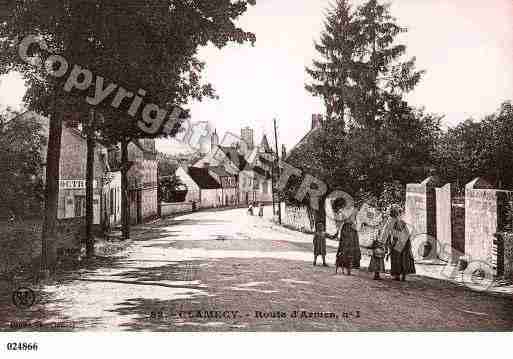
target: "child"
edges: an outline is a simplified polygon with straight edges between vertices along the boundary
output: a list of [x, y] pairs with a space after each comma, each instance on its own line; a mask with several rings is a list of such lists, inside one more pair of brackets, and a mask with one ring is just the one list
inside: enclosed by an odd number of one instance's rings
[[326, 239], [327, 235], [324, 229], [324, 223], [318, 223], [316, 227], [316, 232], [313, 238], [314, 258], [313, 265], [316, 265], [317, 258], [320, 254], [322, 256], [323, 266], [328, 267], [325, 260], [326, 254]]
[[374, 239], [372, 244], [370, 248], [372, 252], [371, 258], [369, 266], [369, 272], [374, 272], [374, 280], [381, 280], [380, 273], [385, 273], [385, 266], [384, 262], [385, 254], [385, 247], [384, 243], [380, 242], [379, 237]]

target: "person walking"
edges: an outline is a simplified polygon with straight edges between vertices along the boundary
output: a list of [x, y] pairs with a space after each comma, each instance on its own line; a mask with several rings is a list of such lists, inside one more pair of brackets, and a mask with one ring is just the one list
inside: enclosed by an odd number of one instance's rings
[[259, 217], [263, 217], [263, 204], [261, 201], [259, 204], [259, 208], [258, 215]]
[[395, 281], [405, 281], [407, 275], [416, 273], [415, 265], [412, 250], [410, 234], [405, 222], [399, 218], [399, 209], [396, 207], [392, 207], [389, 214], [390, 218], [384, 229], [383, 237], [386, 238], [385, 244], [387, 251], [386, 259], [390, 258], [391, 262], [391, 268], [390, 272]]
[[320, 222], [316, 227], [316, 232], [314, 233], [313, 242], [314, 258], [313, 265], [316, 266], [317, 258], [320, 254], [322, 256], [323, 266], [328, 267], [326, 263], [326, 241], [327, 233], [326, 235], [324, 224]]
[[338, 234], [339, 244], [336, 257], [336, 273], [338, 272], [338, 268], [341, 267], [342, 271], [343, 275], [346, 268], [348, 275], [351, 275], [351, 270], [353, 267], [353, 261], [358, 260], [361, 255], [359, 244], [358, 234], [354, 226], [353, 215], [345, 220], [342, 224]]
[[251, 216], [253, 216], [254, 212], [253, 214], [253, 203], [250, 203], [248, 209], [248, 214]]

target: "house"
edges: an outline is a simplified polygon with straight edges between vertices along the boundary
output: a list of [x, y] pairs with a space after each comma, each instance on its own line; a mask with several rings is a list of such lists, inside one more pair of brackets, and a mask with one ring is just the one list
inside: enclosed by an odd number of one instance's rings
[[203, 168], [206, 166], [218, 167], [221, 166], [227, 171], [233, 175], [236, 175], [247, 166], [247, 162], [243, 154], [239, 150], [236, 146], [229, 147], [225, 146], [216, 145], [212, 147], [212, 151], [207, 154], [202, 158], [193, 164], [193, 167], [199, 168]]
[[104, 183], [102, 199], [103, 199], [102, 206], [103, 222], [106, 227], [113, 227], [117, 225], [121, 224], [121, 174], [120, 170], [115, 172], [108, 172], [105, 179]]
[[195, 208], [216, 208], [223, 205], [223, 196], [224, 192], [222, 186], [210, 173], [208, 168], [188, 167], [179, 167], [176, 172], [176, 175], [187, 188], [187, 193], [185, 197], [185, 201], [194, 203]]
[[[141, 139], [131, 141], [128, 145], [127, 149], [130, 166], [127, 174], [128, 184], [128, 202], [130, 223], [133, 224], [143, 223], [144, 221], [158, 217], [158, 162], [156, 158], [155, 140], [151, 139]], [[113, 167], [119, 169], [121, 157], [121, 155], [118, 145], [109, 156]], [[115, 208], [121, 205], [121, 196], [115, 196], [113, 202]], [[120, 224], [120, 219], [114, 223]], [[112, 192], [116, 194], [117, 188]], [[117, 181], [112, 184], [117, 186]]]
[[238, 205], [239, 201], [238, 188], [238, 183], [237, 176], [230, 173], [226, 171], [224, 167], [220, 166], [215, 167], [208, 167], [208, 171], [211, 177], [213, 177], [221, 186], [221, 206], [233, 206]]
[[[86, 207], [86, 175], [87, 153], [87, 141], [76, 121], [72, 121], [63, 123], [61, 139], [61, 152], [59, 166], [59, 182], [57, 219], [65, 219], [85, 217]], [[102, 205], [105, 201], [102, 197], [105, 178], [110, 169], [107, 159], [107, 148], [97, 141], [95, 145], [94, 162], [93, 201], [93, 223], [98, 225], [102, 224]], [[12, 120], [21, 121], [30, 118], [35, 119], [41, 126], [42, 135], [46, 140], [40, 150], [42, 159], [41, 168], [41, 175], [45, 183], [46, 179], [46, 161], [49, 131], [49, 119], [32, 111], [26, 111]]]
[[[307, 142], [309, 138], [321, 128], [323, 123], [323, 116], [320, 114], [312, 114], [311, 124], [311, 128], [301, 139], [289, 152], [289, 156], [297, 149]], [[283, 151], [285, 156], [281, 159], [285, 160], [288, 156], [286, 156], [286, 152], [287, 151]]]
[[[222, 206], [237, 204], [248, 204], [252, 202], [263, 202], [268, 203], [272, 201], [272, 170], [276, 157], [270, 146], [266, 135], [264, 134], [259, 145], [254, 147], [253, 131], [250, 127], [241, 129], [241, 138], [228, 133], [223, 141], [223, 145], [219, 145], [219, 138], [216, 131], [212, 136], [211, 151], [193, 164], [193, 168], [208, 169], [209, 175], [215, 179], [221, 185], [223, 198], [220, 202]], [[221, 178], [230, 178], [231, 182], [235, 181], [235, 186], [226, 187]], [[231, 200], [233, 194], [235, 200]]]
[[261, 143], [250, 152], [246, 158], [247, 164], [246, 168], [239, 174], [239, 184], [240, 202], [247, 204], [251, 202], [262, 202], [267, 203], [272, 202], [273, 198], [272, 183], [272, 170], [276, 157], [269, 145], [266, 135], [264, 133]]

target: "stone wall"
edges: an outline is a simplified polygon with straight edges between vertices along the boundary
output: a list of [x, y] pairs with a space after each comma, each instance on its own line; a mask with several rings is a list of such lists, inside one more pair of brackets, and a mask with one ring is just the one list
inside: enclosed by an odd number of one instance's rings
[[459, 258], [455, 258], [459, 255], [463, 255], [466, 251], [465, 246], [465, 205], [463, 204], [453, 202], [451, 205], [452, 207], [451, 215], [452, 221], [452, 236], [453, 256], [455, 260]]
[[506, 223], [506, 219], [504, 211], [506, 207], [505, 204], [511, 193], [494, 189], [487, 183], [481, 179], [476, 179], [466, 185], [465, 194], [465, 226], [466, 230], [465, 239], [465, 245], [466, 255], [473, 261], [482, 261], [493, 268], [494, 275], [500, 274], [499, 268], [504, 262], [504, 258], [497, 258], [502, 255], [497, 245], [496, 234], [504, 231]]
[[315, 230], [314, 219], [310, 215], [306, 206], [292, 206], [281, 203], [282, 220], [282, 224], [291, 228], [306, 232], [314, 232]]
[[466, 231], [465, 242], [466, 254], [474, 260], [482, 260], [491, 263], [492, 259], [492, 248], [494, 239], [494, 235], [498, 230], [497, 203], [497, 194], [495, 190], [477, 189], [467, 188], [465, 197], [466, 217], [465, 223]]
[[162, 202], [161, 205], [161, 217], [172, 216], [170, 215], [185, 213], [189, 213], [193, 211], [193, 203], [191, 202], [169, 203]]
[[509, 232], [511, 233], [505, 233], [503, 237], [504, 255], [504, 277], [509, 280], [513, 281], [513, 233]]

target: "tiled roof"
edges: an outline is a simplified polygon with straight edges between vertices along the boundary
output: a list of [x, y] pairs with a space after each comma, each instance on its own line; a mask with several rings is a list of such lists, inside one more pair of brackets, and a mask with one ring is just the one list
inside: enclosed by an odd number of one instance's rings
[[219, 166], [211, 166], [207, 168], [214, 173], [220, 177], [233, 177], [233, 175], [226, 171], [223, 167]]
[[188, 167], [188, 174], [198, 186], [202, 189], [217, 189], [222, 187], [209, 173], [209, 168], [204, 168]]
[[228, 158], [239, 170], [243, 170], [246, 167], [247, 163], [243, 155], [240, 154], [236, 148], [231, 147], [219, 146], [219, 147], [225, 154]]

